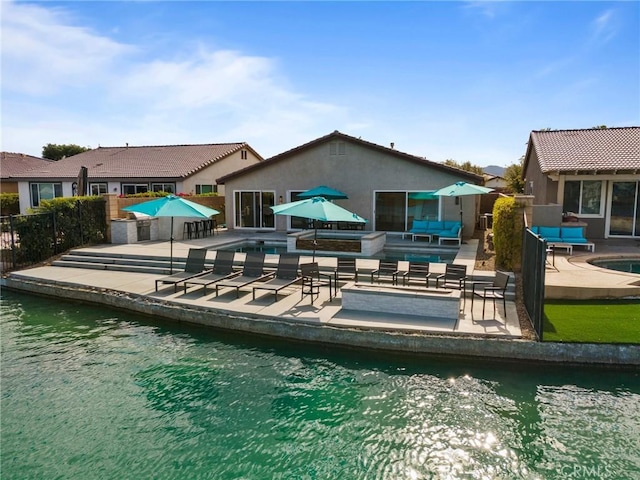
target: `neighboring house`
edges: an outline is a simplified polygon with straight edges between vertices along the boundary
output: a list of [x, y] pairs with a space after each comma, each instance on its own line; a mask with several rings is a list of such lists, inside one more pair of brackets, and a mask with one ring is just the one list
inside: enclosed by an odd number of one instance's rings
[[497, 175], [493, 175], [485, 173], [483, 174], [484, 180], [484, 186], [498, 191], [502, 191], [506, 190], [508, 186], [506, 180], [502, 177]]
[[613, 237], [640, 238], [640, 126], [617, 128], [544, 131], [531, 131], [523, 168], [523, 174], [525, 182], [525, 193], [535, 196], [534, 205], [557, 205], [561, 212], [576, 217], [587, 225], [587, 235], [591, 238], [608, 238]]
[[195, 194], [218, 192], [216, 178], [261, 161], [262, 157], [246, 143], [227, 143], [221, 144], [153, 146], [99, 147], [14, 176], [19, 183], [20, 209], [23, 214], [28, 208], [39, 206], [40, 200], [77, 194], [78, 177], [82, 166], [88, 168], [88, 195], [96, 195], [108, 193], [123, 194], [132, 194], [150, 191], [160, 191]]
[[50, 160], [28, 155], [22, 153], [0, 152], [0, 192], [5, 193], [18, 193], [18, 181], [11, 177], [39, 167], [45, 166], [52, 161]]
[[[404, 232], [411, 228], [413, 219], [460, 220], [460, 207], [457, 199], [434, 197], [429, 193], [461, 180], [482, 185], [483, 178], [478, 175], [375, 144], [336, 131], [330, 134], [275, 156], [260, 163], [219, 178], [217, 182], [225, 184], [227, 228], [270, 229], [281, 231], [306, 227], [307, 222], [300, 218], [272, 215], [270, 205], [297, 200], [296, 195], [319, 185], [325, 185], [348, 194], [348, 199], [335, 201], [341, 206], [369, 220], [366, 230]], [[477, 220], [477, 196], [463, 197], [465, 236], [472, 235]]]

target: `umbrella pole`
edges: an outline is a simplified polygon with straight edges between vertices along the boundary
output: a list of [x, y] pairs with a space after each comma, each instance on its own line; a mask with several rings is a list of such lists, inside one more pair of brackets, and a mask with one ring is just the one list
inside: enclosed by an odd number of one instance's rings
[[174, 238], [173, 233], [174, 221], [174, 217], [171, 217], [171, 221], [170, 240], [170, 274], [172, 274], [173, 258], [173, 242]]
[[314, 234], [313, 247], [313, 251], [312, 262], [315, 262], [315, 256], [317, 244], [317, 224], [315, 219], [314, 221]]
[[460, 203], [460, 213], [461, 233], [461, 238], [463, 235], [463, 210], [462, 201], [462, 197], [459, 197]]

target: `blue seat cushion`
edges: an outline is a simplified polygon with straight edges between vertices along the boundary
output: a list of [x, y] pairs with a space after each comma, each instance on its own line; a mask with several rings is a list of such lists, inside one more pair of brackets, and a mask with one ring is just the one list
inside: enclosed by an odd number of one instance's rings
[[453, 227], [454, 228], [443, 230], [439, 232], [438, 231], [438, 236], [442, 238], [442, 237], [449, 238], [458, 238], [460, 227], [461, 226], [457, 225]]
[[429, 221], [427, 227], [427, 233], [437, 233], [442, 230], [444, 229], [444, 222], [440, 221]]
[[584, 240], [586, 243], [586, 240], [583, 235], [583, 231], [582, 227], [561, 227], [561, 236], [563, 239], [581, 241], [579, 240]]
[[562, 242], [562, 239], [560, 235], [560, 227], [551, 227], [539, 226], [539, 235], [549, 242]]
[[413, 220], [413, 224], [410, 233], [426, 233], [427, 231], [427, 226], [429, 222], [425, 220]]

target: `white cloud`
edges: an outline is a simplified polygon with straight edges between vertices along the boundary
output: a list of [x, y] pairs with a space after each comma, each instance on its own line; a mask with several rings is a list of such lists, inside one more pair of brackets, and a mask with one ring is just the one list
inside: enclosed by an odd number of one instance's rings
[[505, 11], [508, 6], [506, 0], [495, 0], [491, 1], [485, 0], [481, 0], [477, 1], [470, 1], [464, 2], [464, 8], [470, 11], [475, 12], [479, 12], [481, 15], [490, 19], [493, 19]]
[[283, 139], [288, 144], [291, 139], [309, 141], [316, 134], [323, 135], [333, 130], [335, 121], [343, 124], [348, 115], [347, 109], [328, 102], [319, 101], [296, 91], [280, 71], [277, 60], [228, 50], [213, 50], [204, 44], [192, 49], [185, 45], [177, 45], [184, 52], [179, 58], [175, 52], [168, 58], [149, 58], [136, 62], [133, 53], [142, 54], [146, 46], [123, 45], [84, 27], [73, 26], [73, 20], [64, 10], [16, 3], [4, 3], [2, 20], [3, 38], [3, 112], [2, 119], [5, 149], [38, 155], [45, 143], [72, 143], [94, 146], [98, 145], [196, 143], [248, 141], [266, 157], [280, 152]]
[[605, 43], [611, 40], [617, 33], [617, 17], [614, 10], [607, 10], [600, 15], [593, 21], [591, 26], [592, 30], [592, 39], [595, 41]]
[[44, 95], [58, 91], [61, 86], [78, 86], [95, 81], [107, 70], [115, 59], [131, 50], [130, 46], [120, 44], [102, 36], [97, 35], [86, 28], [68, 25], [69, 20], [63, 10], [3, 1], [1, 18], [3, 71], [3, 90], [36, 95]]

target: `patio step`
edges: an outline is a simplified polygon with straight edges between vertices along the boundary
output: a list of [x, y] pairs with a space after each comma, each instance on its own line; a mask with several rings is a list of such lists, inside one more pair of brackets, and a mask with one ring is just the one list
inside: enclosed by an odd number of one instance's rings
[[[171, 270], [171, 263], [169, 258], [137, 255], [116, 254], [95, 252], [72, 251], [51, 263], [55, 266], [81, 268], [101, 270], [126, 271], [141, 273], [149, 273], [162, 275], [169, 274]], [[173, 261], [173, 272], [185, 269], [186, 258], [176, 257]], [[211, 259], [204, 263], [206, 268], [213, 268], [213, 262]]]

